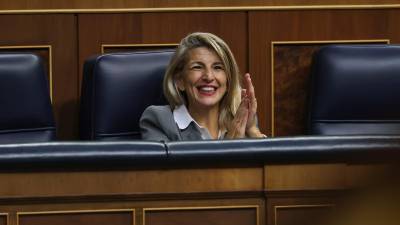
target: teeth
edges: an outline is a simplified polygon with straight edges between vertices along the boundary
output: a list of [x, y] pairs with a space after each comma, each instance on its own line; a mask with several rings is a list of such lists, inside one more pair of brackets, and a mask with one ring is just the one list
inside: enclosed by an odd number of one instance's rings
[[215, 88], [213, 87], [201, 87], [200, 89], [201, 91], [210, 92], [215, 90]]

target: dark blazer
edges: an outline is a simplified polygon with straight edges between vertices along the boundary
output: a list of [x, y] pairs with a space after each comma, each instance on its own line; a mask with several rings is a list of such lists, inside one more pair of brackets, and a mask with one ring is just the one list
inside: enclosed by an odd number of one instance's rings
[[161, 106], [155, 106], [153, 105], [146, 108], [141, 117], [139, 125], [140, 125], [141, 135], [143, 140], [156, 141], [183, 141], [198, 140], [202, 140], [201, 134], [196, 125], [192, 122], [186, 129], [182, 130], [179, 129], [174, 119], [173, 115], [173, 111], [169, 105]]

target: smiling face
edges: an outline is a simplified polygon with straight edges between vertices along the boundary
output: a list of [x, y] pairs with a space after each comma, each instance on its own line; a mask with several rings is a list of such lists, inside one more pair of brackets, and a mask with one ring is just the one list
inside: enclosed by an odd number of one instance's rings
[[226, 76], [224, 65], [218, 55], [213, 51], [205, 47], [199, 47], [193, 49], [188, 52], [187, 62], [180, 77], [177, 81], [177, 85], [180, 91], [185, 91], [188, 101], [188, 105], [189, 111], [198, 109], [202, 110], [217, 107], [227, 91], [227, 74]]

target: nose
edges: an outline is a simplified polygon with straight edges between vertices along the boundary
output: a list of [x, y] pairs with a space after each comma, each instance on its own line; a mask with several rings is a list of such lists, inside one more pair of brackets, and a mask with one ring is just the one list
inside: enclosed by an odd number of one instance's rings
[[215, 78], [214, 72], [213, 72], [212, 68], [209, 68], [205, 69], [203, 74], [202, 77], [203, 80], [206, 81], [210, 82], [214, 80]]

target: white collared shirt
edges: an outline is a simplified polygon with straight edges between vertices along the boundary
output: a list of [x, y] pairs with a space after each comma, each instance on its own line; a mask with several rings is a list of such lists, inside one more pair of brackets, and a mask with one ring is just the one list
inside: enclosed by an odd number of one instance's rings
[[[196, 125], [201, 134], [202, 139], [204, 140], [208, 139], [212, 139], [212, 138], [207, 128], [203, 127], [196, 122], [191, 116], [188, 111], [187, 107], [183, 104], [174, 109], [173, 113], [174, 119], [180, 130], [183, 130], [187, 128], [190, 124], [192, 121]], [[224, 135], [224, 132], [219, 131], [218, 138], [222, 139]]]

